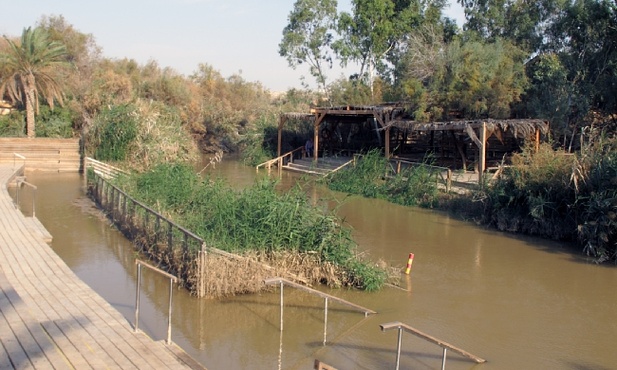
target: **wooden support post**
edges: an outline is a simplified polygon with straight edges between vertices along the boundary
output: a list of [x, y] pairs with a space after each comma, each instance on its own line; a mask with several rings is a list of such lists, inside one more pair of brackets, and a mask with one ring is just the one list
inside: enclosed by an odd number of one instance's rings
[[536, 153], [539, 151], [540, 139], [540, 130], [541, 129], [537, 128], [535, 130], [535, 151]]
[[483, 122], [480, 128], [480, 140], [481, 144], [479, 147], [479, 153], [480, 151], [478, 167], [479, 175], [478, 180], [480, 185], [483, 185], [483, 180], [484, 172], [486, 168], [486, 124], [487, 123]]
[[279, 120], [278, 131], [277, 152], [277, 156], [279, 156], [281, 155], [282, 147], [282, 127], [283, 129], [285, 119], [284, 116], [280, 116]]
[[385, 130], [385, 155], [386, 159], [389, 159], [390, 157], [390, 126], [387, 126]]

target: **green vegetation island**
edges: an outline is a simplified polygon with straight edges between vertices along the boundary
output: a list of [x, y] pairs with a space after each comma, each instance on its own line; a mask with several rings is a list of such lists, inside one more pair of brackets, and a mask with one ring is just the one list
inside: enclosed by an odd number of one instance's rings
[[[463, 30], [442, 14], [445, 1], [353, 0], [351, 11], [338, 13], [336, 0], [296, 0], [282, 32], [278, 53], [293, 67], [307, 64], [318, 89], [293, 89], [274, 94], [259, 83], [245, 81], [239, 74], [225, 77], [205, 62], [187, 77], [151, 61], [142, 65], [130, 59], [110, 59], [103, 56], [92, 35], [80, 32], [61, 16], [44, 16], [34, 25], [25, 27], [21, 36], [4, 36], [0, 44], [0, 137], [82, 138], [85, 155], [121, 167], [131, 174], [117, 180], [129, 193], [186, 226], [217, 247], [233, 252], [262, 254], [266, 261], [287, 252], [314, 259], [316, 266], [330, 264], [312, 280], [373, 290], [382, 287], [391, 273], [357, 254], [349, 232], [334, 214], [308, 202], [300, 187], [282, 194], [275, 190], [275, 182], [263, 181], [244, 191], [234, 191], [222, 180], [197, 173], [193, 165], [202, 154], [239, 153], [245, 164], [254, 166], [277, 156], [277, 131], [281, 114], [308, 112], [316, 106], [373, 106], [398, 101], [412, 121], [423, 123], [463, 120], [534, 118], [551, 122], [546, 142], [538, 146], [522, 145], [519, 151], [503, 158], [503, 174], [492, 181], [485, 181], [462, 194], [440, 191], [429, 167], [417, 166], [390, 178], [382, 176], [388, 164], [380, 145], [367, 146], [359, 163], [320, 180], [333, 190], [379, 198], [404, 205], [441, 209], [468, 220], [504, 231], [534, 235], [574, 243], [597, 263], [617, 262], [617, 27], [617, 5], [609, 0], [546, 0], [534, 1], [460, 0], [467, 18]], [[284, 134], [291, 148], [303, 144], [313, 131], [305, 124], [287, 126]], [[349, 76], [328, 82], [326, 72], [335, 62], [344, 65], [354, 62], [359, 69]], [[434, 152], [426, 151], [423, 161], [431, 165]]]

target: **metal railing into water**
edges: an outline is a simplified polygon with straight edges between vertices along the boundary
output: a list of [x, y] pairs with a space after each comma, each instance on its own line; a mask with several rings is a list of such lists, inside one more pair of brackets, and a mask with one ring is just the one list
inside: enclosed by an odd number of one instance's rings
[[25, 166], [26, 157], [20, 154], [14, 152], [13, 155], [14, 161], [13, 165], [13, 169], [16, 169], [16, 162], [17, 158], [19, 158], [23, 160], [23, 163], [21, 163]]
[[398, 333], [397, 350], [396, 365], [395, 369], [399, 370], [402, 339], [402, 332], [404, 331], [410, 333], [427, 341], [435, 344], [443, 348], [442, 366], [441, 369], [445, 369], [447, 350], [451, 350], [464, 356], [478, 363], [483, 363], [487, 361], [481, 358], [461, 349], [441, 340], [424, 333], [410, 326], [400, 322], [392, 322], [379, 325], [383, 332], [393, 329], [397, 329]]
[[364, 313], [365, 317], [371, 314], [376, 314], [377, 312], [337, 297], [316, 290], [290, 281], [279, 277], [264, 279], [264, 285], [278, 285], [280, 288], [280, 331], [283, 331], [283, 316], [284, 304], [283, 287], [286, 285], [324, 298], [324, 335], [323, 344], [325, 345], [327, 341], [328, 304], [329, 301], [336, 302], [347, 306]]
[[16, 182], [16, 198], [15, 207], [18, 208], [20, 207], [20, 189], [22, 185], [25, 185], [31, 188], [33, 192], [32, 199], [32, 217], [36, 217], [35, 209], [37, 188], [36, 186], [24, 180], [20, 179], [19, 178]]
[[169, 294], [168, 319], [167, 336], [166, 344], [169, 345], [171, 344], [171, 323], [172, 307], [173, 287], [173, 283], [176, 283], [178, 281], [176, 277], [145, 262], [136, 258], [135, 263], [137, 267], [136, 300], [135, 307], [135, 332], [139, 332], [139, 318], [141, 279], [141, 267], [144, 266], [170, 279]]

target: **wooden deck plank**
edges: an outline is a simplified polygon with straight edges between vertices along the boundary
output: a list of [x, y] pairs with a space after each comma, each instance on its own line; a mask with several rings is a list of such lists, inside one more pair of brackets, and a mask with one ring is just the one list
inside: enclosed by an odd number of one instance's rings
[[[173, 369], [204, 368], [197, 363], [186, 362], [186, 354], [177, 348], [173, 351], [166, 350], [166, 345], [161, 342], [155, 342], [143, 333], [134, 333], [130, 324], [120, 313], [79, 279], [45, 242], [41, 233], [32, 230], [24, 216], [13, 205], [5, 185], [14, 172], [13, 166], [0, 164], [0, 270], [5, 279], [0, 278], [0, 285], [6, 288], [2, 296], [0, 323], [3, 329], [10, 329], [11, 335], [5, 330], [0, 330], [0, 356], [8, 355], [20, 362], [19, 368], [27, 367], [21, 363], [38, 368], [115, 368], [123, 369], [164, 368]], [[17, 366], [12, 364], [9, 369]]]

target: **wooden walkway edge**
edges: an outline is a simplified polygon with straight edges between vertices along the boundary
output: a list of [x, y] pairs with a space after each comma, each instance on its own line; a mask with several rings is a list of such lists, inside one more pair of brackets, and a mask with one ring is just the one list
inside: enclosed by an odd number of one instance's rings
[[15, 208], [6, 186], [22, 167], [16, 170], [13, 166], [0, 164], [0, 370], [10, 369], [205, 369], [174, 344], [168, 346], [162, 341], [156, 342], [143, 333], [134, 333], [132, 326], [122, 315], [74, 274], [46, 243], [45, 238], [40, 232], [35, 231], [20, 211]]

